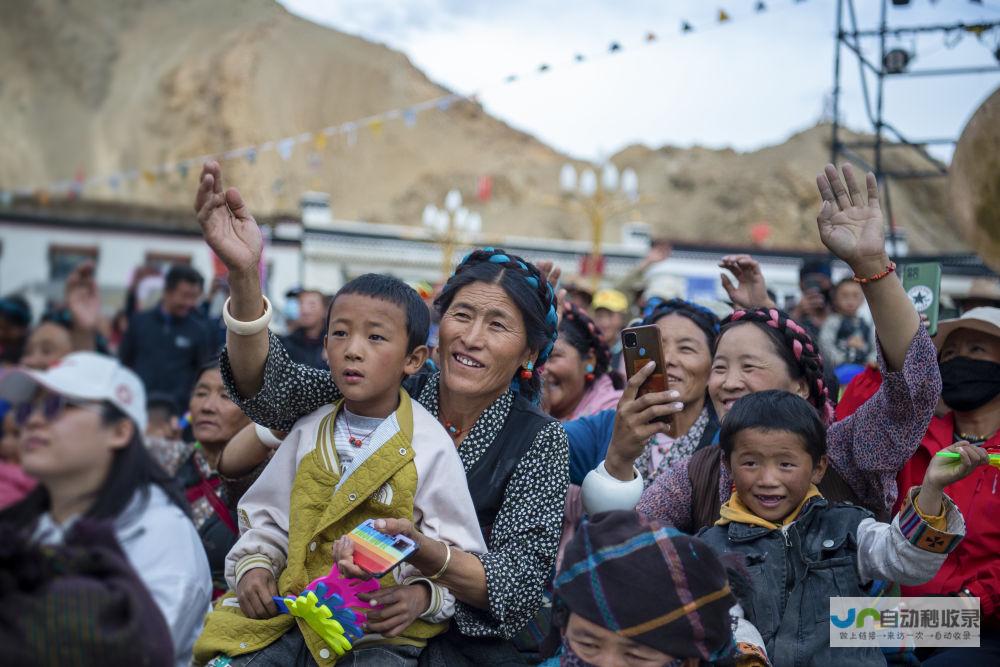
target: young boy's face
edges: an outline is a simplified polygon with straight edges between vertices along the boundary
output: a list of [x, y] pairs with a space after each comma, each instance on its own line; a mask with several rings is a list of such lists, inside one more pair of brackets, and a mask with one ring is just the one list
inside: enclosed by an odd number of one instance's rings
[[856, 315], [864, 301], [864, 295], [861, 286], [853, 282], [842, 284], [836, 288], [833, 299], [835, 310], [845, 316], [852, 317]]
[[794, 511], [805, 497], [811, 484], [818, 484], [825, 472], [827, 462], [825, 456], [814, 463], [801, 437], [791, 432], [778, 430], [746, 429], [735, 434], [733, 450], [729, 458], [729, 464], [739, 498], [752, 513], [774, 523], [780, 523]]
[[347, 294], [337, 297], [331, 309], [329, 329], [327, 333], [326, 352], [333, 380], [344, 396], [346, 407], [353, 412], [370, 417], [386, 417], [395, 410], [398, 402], [398, 391], [402, 377], [417, 372], [426, 360], [427, 350], [423, 345], [407, 353], [408, 341], [406, 313], [400, 306], [390, 302], [359, 294]]
[[[567, 642], [574, 653], [588, 663], [600, 667], [616, 667], [622, 665], [641, 667], [663, 667], [672, 663], [672, 657], [651, 647], [640, 644], [617, 634], [574, 613], [570, 615], [565, 634]], [[697, 660], [683, 662], [697, 665]]]

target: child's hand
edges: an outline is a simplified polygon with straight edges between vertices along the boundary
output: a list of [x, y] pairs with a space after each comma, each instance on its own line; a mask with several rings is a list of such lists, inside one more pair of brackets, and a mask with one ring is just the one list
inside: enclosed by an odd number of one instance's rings
[[240, 608], [246, 617], [257, 620], [264, 620], [278, 615], [278, 609], [272, 597], [278, 595], [275, 578], [270, 569], [266, 568], [253, 568], [245, 573], [238, 583], [236, 593]]
[[368, 580], [373, 577], [353, 562], [353, 557], [354, 551], [352, 542], [349, 537], [343, 536], [334, 542], [332, 549], [333, 562], [337, 565], [342, 576], [363, 580]]
[[932, 486], [938, 490], [967, 477], [977, 466], [989, 464], [989, 454], [984, 448], [971, 445], [965, 441], [960, 441], [940, 451], [949, 452], [959, 452], [960, 458], [948, 458], [934, 455], [924, 477], [924, 486]]

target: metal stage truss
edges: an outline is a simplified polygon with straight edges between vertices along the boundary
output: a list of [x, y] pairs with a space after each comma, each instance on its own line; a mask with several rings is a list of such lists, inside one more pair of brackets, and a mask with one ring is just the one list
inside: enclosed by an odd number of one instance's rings
[[[899, 48], [887, 48], [887, 39], [931, 33], [939, 33], [945, 36], [972, 32], [979, 36], [1000, 28], [1000, 21], [898, 26], [890, 25], [889, 14], [890, 0], [881, 0], [879, 27], [872, 29], [860, 29], [855, 0], [836, 0], [836, 44], [834, 60], [834, 87], [832, 97], [832, 124], [831, 161], [836, 164], [841, 158], [846, 158], [875, 173], [881, 186], [892, 254], [897, 255], [898, 234], [892, 214], [890, 180], [936, 178], [948, 175], [948, 167], [932, 159], [924, 150], [925, 146], [955, 144], [959, 137], [943, 137], [912, 139], [904, 135], [884, 114], [885, 80], [891, 77], [921, 77], [936, 78], [1000, 72], [1000, 46], [996, 51], [997, 64], [962, 67], [915, 69], [907, 67], [914, 54]], [[840, 100], [842, 88], [842, 53], [845, 49], [857, 59], [865, 111], [872, 128], [873, 140], [843, 141], [840, 135]], [[887, 169], [883, 159], [885, 151], [890, 150], [912, 150], [927, 163], [926, 169], [895, 171]], [[869, 58], [862, 46], [862, 39], [878, 39], [877, 59]], [[874, 164], [859, 153], [860, 149], [871, 149]], [[874, 76], [875, 104], [873, 110], [869, 75]]]

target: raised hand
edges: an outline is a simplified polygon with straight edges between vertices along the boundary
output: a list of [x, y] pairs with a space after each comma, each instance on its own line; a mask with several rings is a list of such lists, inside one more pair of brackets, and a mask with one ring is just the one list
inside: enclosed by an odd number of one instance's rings
[[727, 269], [737, 280], [736, 286], [726, 273], [721, 274], [721, 282], [731, 301], [737, 306], [749, 309], [761, 307], [776, 307], [767, 294], [767, 287], [759, 263], [749, 255], [741, 254], [724, 256], [718, 265], [722, 268]]
[[567, 293], [566, 289], [559, 287], [559, 282], [561, 275], [561, 268], [555, 265], [553, 261], [549, 260], [542, 260], [535, 263], [542, 278], [551, 285], [556, 295], [556, 310], [560, 323], [563, 315], [563, 304]]
[[830, 251], [853, 268], [858, 276], [872, 275], [885, 269], [886, 260], [883, 218], [879, 203], [878, 186], [875, 176], [870, 171], [866, 176], [867, 204], [856, 179], [853, 170], [849, 164], [842, 165], [843, 181], [834, 165], [828, 164], [816, 180], [823, 201], [817, 220], [821, 240]]
[[95, 267], [92, 262], [85, 262], [76, 267], [67, 279], [64, 292], [66, 306], [70, 313], [74, 327], [85, 332], [92, 332], [97, 331], [101, 316], [101, 303], [100, 294], [94, 277]]
[[256, 222], [243, 201], [238, 189], [223, 190], [221, 168], [217, 162], [211, 161], [204, 165], [194, 206], [206, 241], [230, 271], [248, 274], [256, 274], [262, 250], [262, 237]]
[[535, 263], [536, 268], [539, 270], [541, 277], [551, 285], [554, 290], [558, 288], [559, 282], [561, 275], [561, 268], [555, 265], [553, 261], [549, 260], [543, 260]]

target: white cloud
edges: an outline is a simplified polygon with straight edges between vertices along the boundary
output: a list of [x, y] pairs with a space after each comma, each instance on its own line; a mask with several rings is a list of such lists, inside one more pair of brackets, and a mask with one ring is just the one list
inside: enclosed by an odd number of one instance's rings
[[[462, 93], [478, 92], [487, 111], [566, 152], [592, 159], [630, 143], [725, 146], [747, 150], [778, 141], [817, 121], [833, 84], [834, 1], [771, 0], [765, 13], [755, 14], [752, 0], [720, 0], [734, 18], [724, 26], [715, 22], [716, 3], [688, 0], [667, 3], [639, 0], [558, 2], [551, 0], [497, 2], [449, 0], [337, 0], [282, 0], [288, 10], [320, 23], [398, 48], [433, 79]], [[920, 78], [887, 81], [886, 110], [895, 126], [915, 138], [956, 136], [979, 103], [1000, 83], [1000, 73], [942, 79]], [[915, 40], [890, 38], [890, 44], [917, 50], [916, 68], [995, 64], [989, 40], [979, 43], [968, 33], [956, 48], [946, 49], [940, 34]], [[915, 0], [909, 8], [891, 10], [892, 25], [1000, 19], [1000, 8], [959, 0], [934, 3]], [[867, 128], [855, 57], [843, 50], [842, 116], [852, 127]], [[879, 2], [857, 0], [862, 27], [875, 27]], [[620, 42], [624, 49], [613, 57], [606, 53], [611, 40]], [[605, 55], [576, 65], [574, 53]], [[680, 35], [680, 21], [687, 18], [697, 30]], [[529, 75], [512, 84], [501, 83], [508, 74]], [[549, 73], [531, 75], [542, 62], [551, 65]], [[648, 31], [659, 37], [651, 46], [643, 42]]]

